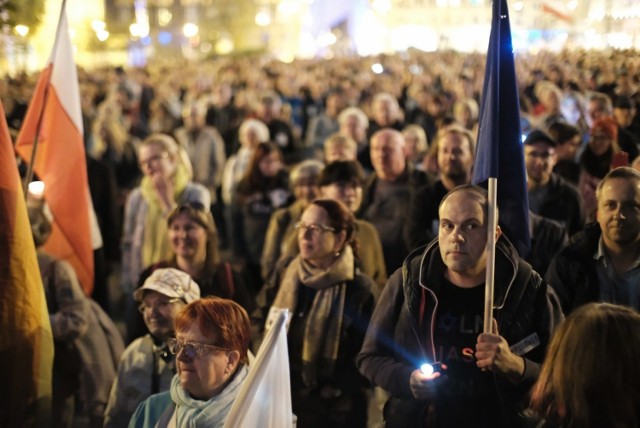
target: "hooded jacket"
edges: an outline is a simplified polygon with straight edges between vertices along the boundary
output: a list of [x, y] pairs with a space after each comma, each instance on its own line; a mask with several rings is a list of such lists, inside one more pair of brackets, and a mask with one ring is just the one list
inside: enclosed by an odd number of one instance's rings
[[[385, 288], [374, 313], [361, 350], [356, 362], [360, 372], [374, 384], [386, 390], [391, 397], [385, 406], [384, 414], [387, 427], [420, 427], [426, 410], [434, 409], [428, 401], [414, 399], [409, 384], [411, 373], [425, 361], [435, 361], [434, 326], [438, 311], [438, 295], [446, 267], [440, 255], [437, 238], [429, 244], [414, 251], [406, 259], [402, 267], [393, 274]], [[538, 375], [553, 330], [563, 318], [559, 303], [554, 293], [541, 278], [526, 262], [519, 258], [515, 249], [503, 236], [497, 241], [494, 298], [494, 314], [500, 334], [512, 346], [521, 344], [528, 340], [539, 343], [533, 347], [529, 346], [524, 353], [525, 371], [519, 383], [515, 384], [500, 376], [496, 378], [497, 393], [502, 398], [503, 408], [512, 426], [519, 426], [519, 410], [527, 404], [523, 399]]]

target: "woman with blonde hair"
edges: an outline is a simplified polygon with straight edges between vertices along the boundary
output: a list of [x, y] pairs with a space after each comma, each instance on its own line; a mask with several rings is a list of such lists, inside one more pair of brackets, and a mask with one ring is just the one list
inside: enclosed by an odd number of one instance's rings
[[[177, 206], [189, 202], [197, 202], [206, 207], [210, 206], [211, 197], [208, 190], [202, 185], [191, 182], [190, 175], [191, 169], [187, 158], [183, 155], [174, 139], [166, 134], [153, 134], [144, 140], [138, 150], [138, 159], [144, 176], [139, 186], [130, 193], [125, 206], [122, 243], [122, 286], [126, 294], [130, 296], [144, 268], [169, 258], [171, 253], [167, 232], [167, 217]], [[135, 309], [132, 304], [130, 309]]]
[[545, 420], [540, 427], [587, 428], [604, 427], [619, 428], [640, 426], [640, 338], [640, 314], [629, 308], [606, 303], [590, 303], [575, 310], [558, 329], [552, 340], [538, 380], [533, 389], [532, 409]]

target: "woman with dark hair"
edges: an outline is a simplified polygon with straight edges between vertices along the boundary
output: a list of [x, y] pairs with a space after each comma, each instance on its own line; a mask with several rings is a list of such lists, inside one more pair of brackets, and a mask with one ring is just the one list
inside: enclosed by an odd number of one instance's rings
[[293, 413], [298, 417], [298, 426], [311, 427], [343, 426], [362, 427], [366, 426], [366, 409], [365, 390], [367, 383], [357, 370], [354, 361], [362, 343], [373, 308], [375, 284], [371, 279], [361, 274], [357, 268], [358, 244], [354, 237], [355, 221], [351, 212], [341, 203], [334, 200], [320, 199], [312, 202], [305, 210], [296, 226], [300, 252], [282, 272], [275, 284], [278, 288], [271, 310], [272, 314], [281, 309], [286, 309], [292, 314], [288, 335]]
[[259, 143], [256, 149], [243, 178], [238, 185], [236, 199], [239, 212], [238, 224], [232, 228], [235, 234], [234, 247], [234, 255], [245, 262], [250, 287], [258, 291], [262, 286], [262, 282], [260, 270], [260, 260], [271, 215], [278, 209], [290, 203], [291, 194], [288, 184], [288, 175], [284, 167], [282, 154], [276, 145], [272, 143]]
[[532, 408], [545, 419], [540, 427], [585, 428], [606, 427], [617, 428], [636, 427], [640, 426], [640, 338], [640, 314], [629, 308], [605, 303], [590, 303], [575, 310], [558, 329], [552, 340], [538, 380], [533, 389]]
[[579, 160], [580, 172], [578, 187], [584, 203], [584, 211], [588, 219], [593, 219], [597, 203], [595, 195], [595, 190], [598, 184], [601, 180], [610, 170], [614, 159], [614, 155], [621, 151], [617, 141], [617, 136], [618, 132], [616, 123], [612, 118], [606, 117], [594, 122], [589, 134], [589, 140], [582, 153]]
[[176, 338], [169, 340], [169, 348], [171, 353], [176, 355], [177, 373], [172, 380], [170, 391], [153, 395], [139, 406], [128, 425], [135, 428], [204, 426], [222, 428], [231, 407], [248, 373], [248, 350], [250, 338], [250, 326], [247, 312], [235, 302], [215, 297], [209, 297], [194, 301], [181, 310], [175, 320]]

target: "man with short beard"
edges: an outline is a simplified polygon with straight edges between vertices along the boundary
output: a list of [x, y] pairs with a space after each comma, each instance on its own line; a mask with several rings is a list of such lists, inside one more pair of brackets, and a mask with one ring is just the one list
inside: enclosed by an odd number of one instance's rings
[[435, 184], [422, 187], [414, 196], [408, 216], [405, 231], [405, 238], [412, 249], [425, 244], [437, 236], [439, 222], [438, 207], [444, 195], [458, 185], [467, 184], [471, 182], [475, 150], [475, 139], [471, 133], [459, 125], [452, 125], [441, 130], [435, 143], [437, 147], [437, 162], [440, 173], [440, 178]]
[[597, 208], [597, 222], [587, 226], [584, 231], [574, 237], [571, 244], [559, 252], [552, 262], [546, 275], [547, 280], [557, 293], [564, 311], [567, 315], [575, 308], [586, 303], [597, 301], [625, 305], [640, 310], [640, 172], [628, 167], [620, 167], [609, 172], [599, 184], [596, 190]]

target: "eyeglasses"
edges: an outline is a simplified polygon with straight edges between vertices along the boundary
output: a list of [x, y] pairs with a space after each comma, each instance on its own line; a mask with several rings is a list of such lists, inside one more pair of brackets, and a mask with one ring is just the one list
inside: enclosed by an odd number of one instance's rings
[[217, 351], [225, 352], [229, 352], [230, 350], [222, 347], [194, 342], [179, 342], [176, 338], [172, 338], [168, 340], [168, 346], [170, 353], [176, 355], [183, 351], [184, 351], [183, 355], [190, 359], [198, 358], [205, 354], [207, 347]]
[[312, 235], [317, 235], [323, 232], [329, 232], [336, 233], [337, 231], [336, 229], [331, 227], [318, 224], [311, 224], [307, 225], [301, 222], [297, 222], [293, 227], [299, 232], [306, 233], [306, 231], [310, 231]]
[[175, 303], [182, 301], [181, 299], [177, 298], [172, 298], [174, 299], [164, 300], [166, 301], [161, 301], [154, 305], [147, 305], [143, 303], [138, 308], [139, 311], [144, 314], [147, 310], [148, 311], [155, 309], [159, 311], [165, 310]]
[[146, 166], [147, 167], [152, 163], [159, 161], [168, 157], [169, 153], [165, 151], [160, 154], [152, 156], [147, 159], [143, 160], [139, 160], [139, 164], [141, 168], [145, 167]]

